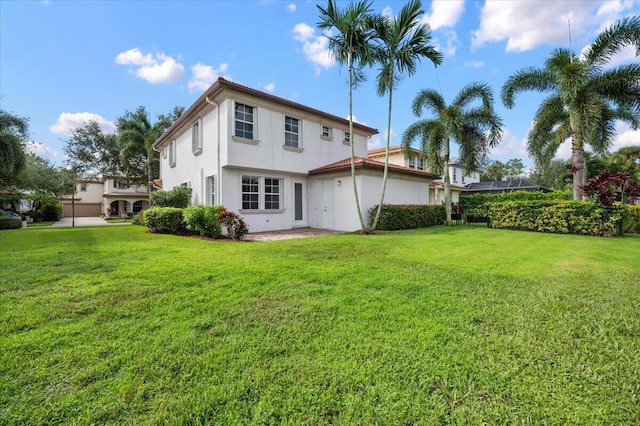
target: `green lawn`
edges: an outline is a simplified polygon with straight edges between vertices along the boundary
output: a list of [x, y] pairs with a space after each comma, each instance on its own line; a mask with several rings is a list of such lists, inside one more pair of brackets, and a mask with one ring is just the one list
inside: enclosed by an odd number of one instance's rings
[[239, 243], [150, 234], [140, 226], [1, 231], [0, 236], [0, 424], [359, 424], [640, 424], [640, 236], [606, 239], [461, 227], [448, 229], [444, 227], [371, 236], [341, 235], [288, 241]]

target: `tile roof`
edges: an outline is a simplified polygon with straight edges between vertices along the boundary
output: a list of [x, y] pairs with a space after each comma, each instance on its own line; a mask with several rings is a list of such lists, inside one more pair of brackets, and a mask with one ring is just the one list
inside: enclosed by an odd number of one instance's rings
[[[444, 188], [444, 182], [442, 181], [432, 181], [429, 186], [433, 188]], [[467, 187], [455, 184], [450, 184], [450, 188], [452, 189], [461, 190], [465, 190], [466, 188]]]
[[[348, 158], [343, 160], [320, 167], [309, 171], [309, 175], [317, 175], [332, 172], [350, 170], [351, 164], [350, 158]], [[429, 178], [439, 178], [439, 176], [429, 172], [406, 167], [392, 164], [389, 164], [389, 171], [426, 177]], [[360, 157], [355, 157], [355, 169], [361, 169], [384, 170], [384, 162], [369, 159]]]
[[507, 192], [521, 190], [536, 191], [551, 192], [550, 189], [523, 179], [513, 179], [505, 181], [485, 181], [467, 184], [465, 193], [469, 194], [478, 193], [494, 193]]

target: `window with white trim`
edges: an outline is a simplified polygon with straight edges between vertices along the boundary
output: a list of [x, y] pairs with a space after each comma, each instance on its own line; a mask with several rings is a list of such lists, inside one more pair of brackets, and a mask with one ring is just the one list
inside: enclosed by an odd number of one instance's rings
[[457, 183], [457, 170], [454, 166], [452, 169], [453, 169], [453, 182], [456, 183]]
[[424, 159], [420, 157], [417, 157], [416, 162], [416, 168], [419, 170], [424, 170]]
[[202, 152], [202, 120], [198, 118], [192, 125], [192, 153], [196, 154]]
[[300, 148], [300, 120], [289, 116], [285, 116], [285, 141], [284, 145], [288, 147], [295, 148]]
[[176, 141], [172, 140], [169, 145], [169, 165], [173, 168], [176, 164]]
[[328, 126], [323, 125], [322, 127], [321, 134], [322, 137], [325, 138], [331, 139], [332, 137], [332, 128]]
[[415, 168], [415, 158], [414, 156], [410, 156], [409, 158], [409, 162], [408, 167], [411, 168]]
[[344, 134], [344, 143], [349, 144], [350, 142], [350, 135], [349, 131], [345, 131]]
[[84, 192], [87, 191], [87, 184], [86, 182], [82, 182], [81, 184], [80, 182], [80, 191]]
[[208, 205], [215, 205], [216, 203], [215, 190], [215, 175], [212, 175], [207, 177], [207, 199], [206, 201]]
[[255, 111], [254, 107], [235, 102], [235, 111], [234, 115], [235, 121], [235, 136], [238, 137], [248, 139], [254, 139]]
[[125, 180], [118, 179], [114, 179], [114, 187], [117, 189], [127, 189], [130, 187], [129, 183]]
[[242, 210], [281, 210], [282, 190], [282, 179], [278, 178], [255, 176], [243, 175], [241, 178], [242, 186], [241, 184]]

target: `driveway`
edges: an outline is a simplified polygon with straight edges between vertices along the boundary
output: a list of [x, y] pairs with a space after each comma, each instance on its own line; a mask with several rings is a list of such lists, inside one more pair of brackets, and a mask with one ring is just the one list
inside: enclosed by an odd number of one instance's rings
[[[100, 217], [75, 217], [75, 227], [96, 226], [112, 226], [131, 225], [131, 223], [109, 223]], [[60, 227], [72, 227], [72, 217], [64, 217], [49, 227], [51, 228]], [[32, 228], [37, 230], [37, 227]]]

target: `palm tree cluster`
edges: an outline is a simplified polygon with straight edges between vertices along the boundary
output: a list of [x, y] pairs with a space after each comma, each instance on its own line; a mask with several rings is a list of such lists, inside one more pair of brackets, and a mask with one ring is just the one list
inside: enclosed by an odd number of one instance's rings
[[[640, 64], [634, 63], [611, 68], [606, 67], [613, 56], [626, 46], [635, 46], [637, 57], [640, 53], [640, 17], [630, 17], [618, 21], [600, 34], [580, 56], [567, 49], [554, 49], [543, 68], [529, 67], [514, 73], [502, 87], [502, 101], [506, 107], [513, 108], [516, 95], [523, 91], [532, 90], [551, 93], [539, 107], [527, 141], [528, 152], [540, 166], [549, 163], [562, 143], [571, 138], [573, 152], [574, 198], [582, 198], [579, 187], [586, 183], [585, 145], [589, 145], [597, 153], [606, 153], [611, 146], [617, 119], [629, 123], [634, 130], [640, 127]], [[327, 31], [330, 49], [339, 63], [347, 65], [349, 76], [349, 104], [350, 136], [353, 141], [353, 87], [365, 78], [363, 68], [378, 65], [377, 91], [380, 96], [388, 95], [385, 166], [379, 207], [371, 228], [375, 230], [384, 200], [388, 168], [393, 91], [404, 75], [414, 75], [422, 58], [427, 58], [436, 66], [442, 63], [442, 55], [431, 44], [430, 26], [419, 21], [423, 13], [420, 0], [412, 0], [404, 6], [396, 18], [373, 14], [371, 1], [352, 2], [343, 10], [338, 9], [334, 0], [329, 0], [327, 7], [318, 6], [320, 14], [319, 28]], [[421, 154], [433, 172], [443, 173], [447, 222], [451, 224], [451, 199], [448, 169], [452, 139], [459, 145], [459, 160], [468, 170], [478, 168], [485, 159], [489, 149], [501, 142], [502, 119], [495, 113], [492, 88], [482, 82], [471, 82], [456, 95], [451, 105], [446, 103], [441, 92], [427, 88], [419, 92], [413, 102], [413, 112], [420, 119], [403, 132], [402, 143], [407, 156], [415, 143], [419, 145]], [[354, 149], [352, 143], [351, 156], [351, 169], [353, 185], [362, 231], [366, 231], [360, 208], [356, 183]], [[423, 111], [430, 114], [422, 119]]]

